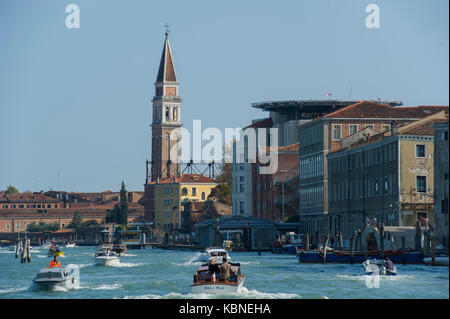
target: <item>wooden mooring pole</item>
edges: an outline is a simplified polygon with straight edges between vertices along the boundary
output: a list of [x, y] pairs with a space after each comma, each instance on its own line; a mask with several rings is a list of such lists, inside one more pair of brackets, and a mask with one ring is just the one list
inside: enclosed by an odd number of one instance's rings
[[384, 225], [382, 222], [380, 225], [380, 243], [380, 253], [381, 259], [384, 259]]
[[327, 233], [323, 248], [323, 252], [322, 263], [325, 263], [326, 261], [327, 246], [329, 239], [329, 235], [330, 237], [329, 233]]

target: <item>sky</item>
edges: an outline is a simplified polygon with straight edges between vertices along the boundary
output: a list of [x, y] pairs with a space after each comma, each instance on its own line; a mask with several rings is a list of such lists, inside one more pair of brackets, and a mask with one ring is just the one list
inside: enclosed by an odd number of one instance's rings
[[[169, 36], [182, 99], [181, 116], [184, 127], [191, 131], [193, 120], [202, 120], [202, 128], [215, 127], [221, 130], [246, 126], [254, 119], [268, 117], [267, 113], [251, 107], [251, 103], [291, 99], [328, 99], [325, 94], [332, 93], [332, 99], [366, 99], [401, 100], [405, 106], [430, 105], [449, 105], [449, 9], [447, 0], [426, 0], [366, 1], [359, 0], [225, 1], [197, 0], [185, 1], [42, 0], [38, 1], [0, 0], [0, 191], [11, 184], [21, 191], [46, 191], [52, 189], [81, 192], [118, 191], [123, 180], [128, 190], [142, 191], [145, 180], [145, 161], [151, 158], [151, 127], [154, 86], [164, 41], [165, 23], [170, 24]], [[70, 29], [64, 24], [68, 15], [65, 11], [67, 4], [77, 4], [80, 10], [80, 29]], [[367, 28], [365, 8], [372, 3], [379, 6], [380, 28]]]

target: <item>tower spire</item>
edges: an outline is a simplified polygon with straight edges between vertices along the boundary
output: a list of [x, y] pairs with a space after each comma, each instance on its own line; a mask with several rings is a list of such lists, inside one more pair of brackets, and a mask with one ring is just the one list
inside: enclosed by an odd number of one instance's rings
[[170, 25], [166, 24], [165, 38], [163, 50], [162, 54], [158, 73], [156, 82], [158, 83], [173, 82], [177, 82], [177, 79], [173, 62], [171, 50], [168, 35], [170, 31], [168, 28]]

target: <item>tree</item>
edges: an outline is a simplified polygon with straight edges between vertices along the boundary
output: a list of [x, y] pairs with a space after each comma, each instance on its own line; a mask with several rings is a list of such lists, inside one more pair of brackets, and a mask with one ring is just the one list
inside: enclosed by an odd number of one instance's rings
[[18, 194], [20, 193], [18, 189], [15, 187], [11, 185], [10, 184], [4, 192], [6, 194]]
[[222, 173], [216, 178], [217, 182], [222, 184], [217, 185], [211, 192], [207, 199], [214, 199], [220, 202], [228, 205], [232, 205], [232, 167], [231, 163], [225, 163], [222, 167]]
[[124, 182], [122, 181], [121, 189], [120, 194], [120, 218], [118, 222], [119, 223], [125, 226], [127, 225], [128, 215], [128, 204], [127, 191], [126, 191]]
[[219, 184], [213, 189], [212, 189], [211, 193], [208, 197], [208, 200], [212, 200], [214, 199], [221, 203], [229, 205], [232, 205], [232, 191], [230, 187], [226, 184]]
[[106, 215], [105, 222], [108, 223], [121, 223], [119, 222], [120, 216], [120, 205], [118, 204], [116, 204], [112, 210]]
[[81, 214], [80, 211], [77, 210], [75, 213], [71, 222], [68, 226], [68, 228], [76, 228], [80, 226], [82, 222]]

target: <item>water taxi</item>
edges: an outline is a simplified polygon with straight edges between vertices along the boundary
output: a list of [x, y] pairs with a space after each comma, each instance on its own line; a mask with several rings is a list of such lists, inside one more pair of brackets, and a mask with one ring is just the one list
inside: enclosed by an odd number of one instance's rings
[[218, 294], [237, 293], [242, 287], [246, 276], [241, 273], [240, 264], [238, 263], [230, 263], [232, 271], [235, 275], [230, 278], [230, 281], [224, 281], [217, 278], [211, 281], [209, 269], [207, 263], [198, 268], [194, 276], [194, 280], [191, 286], [191, 292], [195, 294], [207, 293], [210, 294]]
[[52, 291], [60, 289], [70, 290], [79, 288], [79, 266], [71, 264], [65, 267], [54, 267], [44, 268], [39, 271], [37, 275], [33, 280], [34, 286], [37, 290], [48, 290]]
[[95, 262], [98, 265], [105, 266], [113, 264], [119, 262], [119, 257], [117, 253], [113, 251], [109, 247], [101, 246], [94, 256]]

